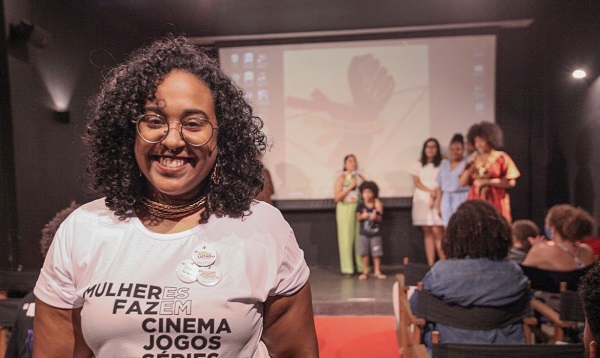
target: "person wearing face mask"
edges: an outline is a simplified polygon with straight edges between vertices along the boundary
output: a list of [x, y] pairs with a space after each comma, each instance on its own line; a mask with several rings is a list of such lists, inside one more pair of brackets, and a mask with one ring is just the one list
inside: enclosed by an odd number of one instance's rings
[[503, 134], [501, 128], [495, 123], [485, 121], [472, 125], [466, 136], [475, 150], [467, 159], [465, 168], [460, 177], [460, 184], [463, 186], [470, 185], [468, 200], [481, 199], [488, 201], [497, 208], [502, 215], [510, 222], [512, 222], [510, 199], [507, 189], [515, 187], [516, 181], [520, 176], [520, 172], [512, 159], [506, 152], [498, 150], [503, 144]]
[[570, 271], [586, 267], [593, 263], [597, 260], [592, 249], [586, 244], [578, 242], [595, 232], [595, 222], [591, 215], [585, 211], [567, 204], [554, 205], [549, 211], [545, 220], [545, 232], [547, 240], [539, 238], [530, 240], [533, 244], [522, 264], [526, 266], [536, 267], [544, 270], [561, 271]]
[[441, 200], [439, 200], [439, 209], [444, 227], [447, 227], [449, 220], [452, 215], [463, 202], [467, 200], [469, 187], [460, 185], [460, 176], [466, 164], [466, 160], [464, 157], [464, 143], [463, 136], [457, 132], [452, 138], [448, 150], [449, 158], [442, 161], [437, 177], [437, 181], [441, 192]]
[[124, 63], [106, 75], [98, 96], [93, 101], [84, 141], [90, 146], [88, 172], [92, 177], [92, 186], [104, 197], [78, 207], [61, 225], [49, 250], [34, 292], [36, 297], [34, 357], [111, 357], [318, 357], [318, 350], [312, 307], [309, 271], [292, 229], [277, 208], [254, 199], [264, 183], [261, 159], [267, 146], [261, 119], [256, 117], [244, 94], [220, 68], [217, 62], [186, 38], [168, 36], [138, 50]]

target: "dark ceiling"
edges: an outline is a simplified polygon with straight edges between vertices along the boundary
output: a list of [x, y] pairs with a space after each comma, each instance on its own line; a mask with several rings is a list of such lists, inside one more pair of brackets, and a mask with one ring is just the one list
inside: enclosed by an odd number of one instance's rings
[[143, 29], [145, 33], [155, 35], [169, 32], [196, 37], [230, 36], [321, 31], [372, 29], [381, 28], [498, 21], [530, 18], [536, 20], [572, 14], [586, 18], [590, 21], [598, 21], [598, 11], [579, 11], [582, 7], [587, 8], [600, 7], [598, 0], [376, 0], [372, 1], [360, 0], [155, 0], [63, 0], [64, 4], [76, 13], [80, 11], [91, 13], [108, 26], [125, 23], [136, 29]]

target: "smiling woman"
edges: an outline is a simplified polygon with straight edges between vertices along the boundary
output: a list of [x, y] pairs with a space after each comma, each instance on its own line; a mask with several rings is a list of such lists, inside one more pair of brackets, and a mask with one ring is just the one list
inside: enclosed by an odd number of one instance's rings
[[[49, 356], [105, 357], [126, 356], [182, 356], [189, 352], [207, 357], [228, 356], [260, 357], [277, 356], [313, 357], [318, 355], [312, 310], [309, 271], [291, 228], [276, 208], [253, 199], [263, 186], [261, 157], [267, 145], [260, 121], [239, 90], [211, 59], [184, 38], [166, 38], [136, 52], [128, 61], [111, 72], [95, 101], [87, 128], [86, 142], [91, 146], [89, 171], [93, 178], [93, 187], [105, 197], [84, 205], [65, 220], [50, 249], [35, 290], [38, 301], [36, 306], [34, 354]], [[198, 322], [198, 327], [191, 324], [174, 324], [158, 330], [153, 322]]]

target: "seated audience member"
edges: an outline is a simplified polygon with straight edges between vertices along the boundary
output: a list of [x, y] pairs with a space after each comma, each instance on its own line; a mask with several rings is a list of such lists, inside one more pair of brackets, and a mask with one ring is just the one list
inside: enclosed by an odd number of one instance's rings
[[[450, 219], [443, 242], [443, 249], [448, 259], [436, 262], [423, 279], [423, 289], [447, 303], [463, 306], [500, 307], [522, 302], [523, 296], [528, 295], [527, 280], [520, 268], [515, 262], [506, 259], [511, 243], [511, 228], [507, 221], [492, 204], [483, 200], [471, 200], [462, 204]], [[424, 342], [429, 348], [431, 331], [436, 330], [440, 332], [440, 342], [472, 343], [525, 344], [522, 326], [520, 322], [489, 330], [474, 330], [462, 329], [441, 324], [428, 322], [424, 330]], [[414, 312], [419, 293], [415, 292], [410, 300]]]
[[[16, 320], [13, 326], [11, 337], [5, 353], [5, 358], [29, 358], [32, 356], [33, 340], [33, 326], [35, 307], [35, 296], [32, 291], [22, 299], [21, 304], [22, 310], [18, 311]], [[56, 213], [54, 217], [45, 225], [42, 231], [42, 237], [40, 241], [41, 255], [45, 257], [52, 242], [55, 234], [59, 227], [66, 217], [76, 209], [80, 205], [73, 201], [70, 206]]]
[[512, 225], [512, 246], [509, 253], [508, 258], [517, 263], [522, 263], [531, 247], [530, 238], [534, 239], [540, 235], [538, 226], [532, 220], [517, 220]]
[[547, 214], [544, 228], [546, 236], [549, 240], [535, 240], [522, 265], [534, 267], [541, 269], [556, 271], [570, 271], [588, 266], [597, 260], [592, 249], [588, 245], [577, 242], [584, 238], [593, 234], [595, 227], [595, 223], [590, 214], [583, 210], [567, 204], [560, 204], [552, 207]]
[[586, 320], [583, 339], [586, 351], [586, 357], [591, 358], [600, 358], [600, 354], [598, 348], [598, 342], [600, 342], [600, 266], [597, 265], [591, 269], [582, 279], [579, 288], [579, 293], [581, 297], [583, 307], [585, 314]]

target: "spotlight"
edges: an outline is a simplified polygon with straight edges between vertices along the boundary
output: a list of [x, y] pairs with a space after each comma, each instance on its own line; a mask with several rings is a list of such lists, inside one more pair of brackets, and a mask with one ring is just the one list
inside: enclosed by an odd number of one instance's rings
[[577, 79], [582, 79], [586, 77], [587, 75], [585, 71], [580, 69], [578, 69], [572, 72], [572, 76]]

